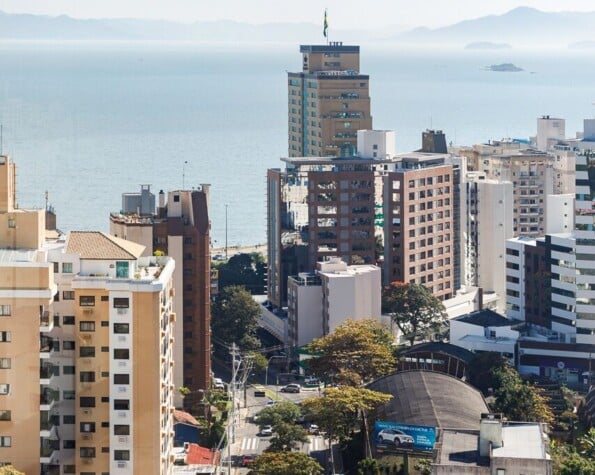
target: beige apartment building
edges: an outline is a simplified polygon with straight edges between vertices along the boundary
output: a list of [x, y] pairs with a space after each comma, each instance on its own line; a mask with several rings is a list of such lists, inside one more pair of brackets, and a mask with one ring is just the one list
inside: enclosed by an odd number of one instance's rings
[[288, 111], [289, 157], [351, 156], [356, 154], [357, 130], [372, 129], [372, 119], [370, 111], [369, 75], [360, 74], [359, 47], [344, 45], [340, 42], [331, 42], [326, 45], [303, 45], [299, 48], [302, 55], [302, 72], [288, 72]]
[[453, 166], [444, 164], [444, 155], [415, 152], [402, 157], [396, 170], [386, 172], [384, 179], [384, 232], [385, 238], [384, 261], [384, 282], [398, 281], [422, 284], [429, 288], [436, 297], [445, 300], [455, 295], [455, 258], [454, 254], [455, 232], [454, 191]]
[[174, 263], [170, 258], [141, 257], [143, 246], [97, 232], [74, 232], [65, 237], [53, 230], [45, 232], [45, 211], [15, 209], [15, 181], [14, 166], [7, 157], [0, 157], [0, 390], [0, 464], [10, 464], [28, 474], [126, 474], [141, 473], [170, 474], [173, 468], [173, 395], [172, 354], [174, 321], [172, 279]]

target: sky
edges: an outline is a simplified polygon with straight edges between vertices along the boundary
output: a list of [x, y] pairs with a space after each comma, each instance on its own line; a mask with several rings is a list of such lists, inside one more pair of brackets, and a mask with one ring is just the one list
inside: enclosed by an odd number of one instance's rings
[[595, 2], [589, 0], [376, 0], [183, 0], [0, 0], [0, 10], [9, 13], [26, 13], [52, 15], [66, 15], [77, 18], [139, 18], [160, 19], [184, 22], [228, 20], [257, 24], [276, 22], [293, 22], [322, 23], [324, 8], [328, 10], [329, 27], [340, 29], [378, 29], [393, 26], [411, 27], [422, 26], [435, 27], [447, 25], [463, 20], [493, 14], [501, 14], [520, 6], [527, 6], [546, 11], [595, 11]]

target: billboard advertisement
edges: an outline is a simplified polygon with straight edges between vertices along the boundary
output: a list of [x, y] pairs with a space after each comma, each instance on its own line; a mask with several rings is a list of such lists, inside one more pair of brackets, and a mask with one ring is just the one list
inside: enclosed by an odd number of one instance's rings
[[378, 451], [385, 451], [409, 449], [423, 451], [429, 451], [433, 450], [436, 439], [436, 427], [412, 425], [383, 421], [378, 421], [375, 423], [374, 438], [376, 445]]

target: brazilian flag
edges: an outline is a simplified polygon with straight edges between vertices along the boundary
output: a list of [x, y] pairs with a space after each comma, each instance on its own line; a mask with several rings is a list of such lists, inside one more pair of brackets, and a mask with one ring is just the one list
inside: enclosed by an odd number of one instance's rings
[[326, 9], [324, 14], [323, 31], [323, 36], [326, 38], [328, 35], [328, 31], [327, 33], [328, 28], [327, 13]]

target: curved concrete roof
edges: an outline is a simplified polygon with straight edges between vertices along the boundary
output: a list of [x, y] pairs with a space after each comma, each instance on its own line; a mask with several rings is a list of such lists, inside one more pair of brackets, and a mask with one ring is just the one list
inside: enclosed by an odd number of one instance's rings
[[428, 371], [403, 371], [386, 376], [368, 384], [366, 388], [393, 395], [393, 399], [379, 410], [379, 420], [383, 420], [408, 424], [430, 426], [441, 428], [449, 428], [479, 430], [481, 413], [489, 412], [487, 405], [480, 391], [461, 380], [443, 373]]

